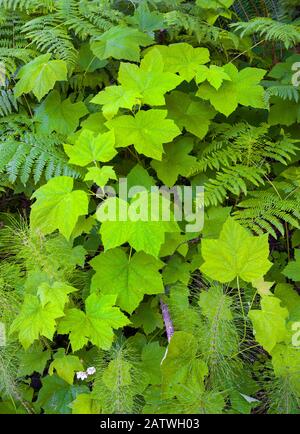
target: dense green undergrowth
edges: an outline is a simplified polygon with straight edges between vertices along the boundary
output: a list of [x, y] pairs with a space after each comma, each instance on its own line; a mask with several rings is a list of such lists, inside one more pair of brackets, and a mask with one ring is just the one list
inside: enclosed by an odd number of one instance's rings
[[[300, 19], [297, 1], [167, 0], [114, 1], [110, 0], [0, 0], [0, 218], [0, 413], [299, 413], [300, 389], [300, 148], [299, 121]], [[187, 231], [188, 214], [185, 222], [141, 219], [108, 221], [102, 211], [116, 205], [142, 213], [154, 196], [153, 187], [193, 186], [204, 186], [204, 196], [192, 197], [196, 206], [204, 206], [204, 228]], [[121, 197], [120, 179], [126, 178], [128, 187], [142, 186], [145, 190], [124, 201]], [[120, 197], [112, 197], [103, 187], [115, 187]]]

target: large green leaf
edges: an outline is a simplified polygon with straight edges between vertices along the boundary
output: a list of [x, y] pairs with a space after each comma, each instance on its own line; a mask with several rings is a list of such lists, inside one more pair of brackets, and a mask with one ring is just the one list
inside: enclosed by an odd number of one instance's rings
[[62, 176], [51, 179], [44, 185], [35, 191], [32, 197], [37, 199], [31, 208], [31, 213], [30, 220], [32, 228], [36, 228], [40, 230], [45, 234], [49, 234], [53, 232], [57, 229], [69, 240], [79, 216], [88, 214], [88, 196], [84, 191], [78, 190], [73, 191], [73, 178]]
[[116, 146], [125, 147], [133, 144], [138, 152], [147, 156], [160, 160], [163, 152], [163, 144], [171, 141], [180, 134], [180, 130], [171, 119], [165, 119], [168, 111], [151, 109], [147, 111], [139, 111], [135, 117], [127, 115], [120, 116], [106, 122], [107, 127], [114, 130], [116, 139]]
[[147, 53], [139, 66], [129, 63], [121, 63], [119, 71], [118, 79], [124, 89], [128, 91], [134, 91], [136, 96], [141, 95], [141, 103], [156, 106], [165, 105], [165, 101], [164, 97], [165, 93], [177, 87], [181, 83], [182, 79], [177, 75], [170, 72], [164, 72], [164, 65], [162, 56], [156, 48]]
[[72, 402], [70, 406], [72, 407], [72, 414], [100, 414], [100, 410], [101, 410], [99, 401], [97, 399], [93, 399], [93, 395], [90, 393], [85, 393], [77, 395], [76, 399]]
[[296, 249], [295, 252], [295, 261], [292, 261], [284, 268], [283, 273], [284, 275], [290, 279], [291, 279], [296, 282], [300, 281], [300, 249]]
[[113, 307], [116, 301], [117, 295], [98, 295], [94, 292], [85, 301], [86, 312], [73, 308], [68, 310], [65, 317], [61, 321], [58, 328], [60, 333], [70, 333], [70, 340], [73, 350], [76, 351], [80, 349], [90, 341], [95, 345], [100, 348], [107, 350], [111, 347], [114, 337], [113, 329], [117, 329], [129, 324], [129, 320], [121, 312], [117, 307]]
[[264, 98], [264, 88], [260, 86], [260, 82], [264, 76], [266, 72], [265, 70], [256, 68], [246, 68], [240, 71], [232, 64], [228, 64], [223, 67], [224, 72], [230, 77], [231, 81], [225, 81], [218, 90], [209, 83], [205, 83], [200, 86], [196, 95], [202, 99], [209, 100], [216, 110], [225, 115], [228, 116], [235, 111], [239, 104], [256, 108], [267, 108]]
[[161, 382], [161, 372], [160, 368], [166, 349], [160, 346], [156, 340], [155, 342], [150, 342], [144, 346], [141, 357], [142, 361], [142, 368], [144, 373], [149, 376], [149, 384], [155, 384], [159, 385]]
[[47, 362], [51, 358], [51, 353], [49, 349], [43, 351], [42, 343], [37, 342], [31, 346], [27, 351], [23, 350], [19, 352], [19, 360], [18, 377], [23, 377], [27, 375], [30, 375], [35, 372], [43, 375]]
[[168, 262], [166, 266], [163, 271], [163, 280], [165, 285], [173, 284], [177, 282], [181, 282], [187, 285], [191, 277], [190, 273], [191, 271], [191, 263], [185, 262], [182, 257], [178, 255], [174, 255]]
[[140, 29], [145, 32], [152, 32], [164, 28], [164, 15], [156, 11], [150, 11], [149, 7], [146, 1], [138, 4], [138, 6], [135, 10], [133, 17], [128, 17], [128, 22], [135, 24], [137, 24]]
[[273, 296], [266, 296], [261, 299], [261, 310], [251, 310], [249, 313], [249, 317], [252, 321], [256, 340], [270, 353], [277, 343], [284, 341], [287, 336], [286, 320], [288, 316], [288, 309], [281, 307], [281, 301], [277, 298]]
[[180, 332], [175, 332], [171, 339], [166, 355], [161, 365], [163, 390], [167, 397], [171, 397], [181, 393], [194, 385], [195, 389], [194, 390], [204, 391], [204, 386], [203, 381], [208, 372], [205, 362], [197, 357], [197, 342], [194, 336], [186, 332], [178, 331]]
[[[97, 94], [91, 101], [91, 102], [95, 104], [99, 104], [103, 106], [102, 108], [103, 114], [108, 120], [115, 116], [118, 112], [119, 108], [123, 108], [132, 109], [133, 106], [139, 104], [142, 96], [136, 89], [126, 88], [126, 87], [114, 85], [107, 87], [102, 91]], [[135, 66], [130, 64], [124, 64], [126, 65]]]
[[98, 290], [102, 293], [115, 294], [118, 296], [117, 303], [120, 308], [130, 313], [136, 309], [142, 300], [145, 294], [158, 294], [164, 292], [164, 287], [162, 281], [161, 275], [158, 270], [163, 266], [162, 262], [143, 252], [137, 252], [130, 259], [121, 248], [115, 248], [99, 255], [90, 262], [96, 273], [92, 279], [92, 290]]
[[172, 44], [168, 46], [159, 46], [155, 47], [161, 52], [164, 62], [164, 70], [169, 72], [178, 73], [185, 80], [189, 82], [194, 78], [197, 73], [199, 65], [205, 64], [209, 61], [210, 57], [209, 52], [207, 48], [193, 48], [190, 44], [184, 43], [178, 43], [176, 44]]
[[[156, 193], [149, 194], [147, 193], [141, 193], [138, 201], [129, 206], [127, 202], [115, 197], [107, 199], [97, 212], [97, 217], [102, 223], [100, 228], [100, 232], [105, 250], [117, 247], [127, 242], [137, 251], [143, 250], [144, 252], [157, 257], [159, 254], [160, 248], [164, 241], [166, 232], [179, 232], [178, 224], [173, 220], [172, 213], [169, 221], [163, 221], [160, 216], [156, 219], [151, 219], [151, 203], [156, 201]], [[139, 219], [132, 219], [130, 215], [130, 209], [134, 211], [136, 208], [138, 212], [147, 213]], [[162, 206], [167, 208], [170, 204], [169, 200], [164, 200]], [[122, 215], [118, 214], [118, 209], [122, 211]], [[108, 215], [111, 211], [113, 219]], [[114, 215], [115, 209], [117, 213]]]
[[279, 125], [277, 124], [283, 125], [290, 126], [295, 123], [300, 123], [300, 110], [299, 103], [294, 101], [284, 100], [280, 98], [276, 98], [270, 108], [268, 123], [271, 125]]
[[53, 337], [56, 327], [56, 320], [60, 317], [64, 316], [64, 311], [55, 304], [49, 303], [43, 306], [38, 297], [30, 294], [26, 294], [23, 305], [19, 314], [13, 322], [10, 329], [10, 333], [18, 333], [19, 340], [26, 350], [40, 335], [47, 337], [50, 341]]
[[196, 0], [196, 4], [202, 8], [207, 9], [214, 9], [223, 8], [221, 7], [229, 8], [234, 2], [234, 0]]
[[188, 176], [191, 172], [192, 168], [196, 166], [197, 159], [193, 156], [189, 155], [193, 148], [194, 144], [192, 139], [188, 138], [182, 138], [176, 142], [168, 144], [164, 146], [165, 153], [163, 157], [162, 161], [157, 161], [153, 160], [150, 165], [156, 170], [158, 178], [163, 181], [166, 186], [172, 187], [175, 183], [179, 175]]
[[149, 36], [136, 29], [121, 25], [119, 26], [114, 26], [95, 39], [91, 43], [91, 49], [95, 56], [101, 59], [106, 59], [110, 57], [117, 59], [124, 59], [132, 61], [139, 61], [140, 55], [140, 46], [147, 46], [153, 44], [153, 39]]
[[276, 285], [274, 295], [281, 300], [282, 306], [288, 309], [289, 313], [289, 321], [296, 322], [300, 321], [300, 296], [296, 290], [294, 289], [292, 285], [284, 283]]
[[231, 218], [228, 218], [223, 227], [218, 240], [203, 239], [201, 245], [201, 251], [205, 262], [199, 269], [209, 277], [222, 283], [229, 282], [238, 277], [247, 282], [251, 282], [265, 275], [272, 265], [268, 258], [269, 254], [268, 235], [257, 236], [253, 236], [245, 229]]
[[172, 118], [181, 130], [184, 128], [201, 139], [207, 134], [211, 120], [216, 115], [216, 111], [207, 103], [192, 97], [185, 93], [177, 91], [175, 91], [166, 97], [168, 113], [168, 118]]
[[159, 305], [159, 301], [157, 297], [151, 298], [146, 302], [141, 303], [134, 313], [130, 318], [133, 327], [137, 328], [141, 327], [147, 335], [153, 332], [158, 328], [163, 328], [163, 321]]
[[155, 185], [155, 181], [153, 177], [149, 175], [148, 171], [143, 167], [139, 164], [136, 164], [130, 171], [127, 176], [127, 186], [128, 190], [132, 187], [139, 185], [140, 186], [145, 187], [149, 192], [151, 189], [151, 187]]
[[88, 113], [88, 111], [84, 103], [81, 101], [74, 103], [69, 98], [62, 101], [58, 91], [54, 90], [47, 97], [37, 109], [34, 118], [39, 124], [38, 128], [40, 133], [44, 134], [48, 134], [54, 131], [66, 135], [75, 131], [79, 124], [79, 120]]
[[78, 356], [70, 355], [66, 355], [64, 349], [60, 348], [55, 355], [53, 360], [49, 367], [49, 375], [53, 375], [54, 370], [56, 371], [57, 375], [68, 383], [73, 384], [74, 375], [76, 371], [79, 371], [83, 369], [83, 365]]
[[37, 294], [41, 301], [43, 307], [48, 303], [50, 303], [58, 308], [63, 310], [65, 305], [69, 299], [68, 294], [79, 290], [63, 282], [55, 282], [51, 285], [45, 282], [39, 286], [37, 290]]
[[39, 391], [37, 405], [41, 407], [46, 414], [67, 414], [71, 413], [71, 408], [70, 404], [74, 401], [77, 395], [85, 393], [89, 391], [88, 387], [84, 385], [71, 385], [62, 379], [55, 375], [51, 376], [47, 376], [42, 379], [42, 387]]
[[111, 131], [101, 134], [96, 135], [91, 131], [87, 129], [83, 129], [80, 134], [76, 141], [75, 145], [64, 145], [65, 152], [69, 157], [69, 164], [75, 164], [79, 166], [85, 166], [93, 162], [108, 162], [117, 154], [117, 150], [115, 148], [115, 139], [113, 131]]
[[274, 368], [274, 372], [277, 377], [282, 377], [286, 379], [290, 383], [297, 394], [300, 394], [300, 378], [299, 374], [300, 354], [299, 348], [291, 346], [292, 345], [277, 344], [272, 351], [272, 364]]
[[223, 67], [220, 67], [215, 65], [211, 65], [209, 68], [204, 65], [203, 66], [199, 66], [196, 77], [196, 79], [195, 79], [198, 84], [203, 82], [206, 80], [217, 90], [219, 89], [223, 82], [224, 81], [231, 81], [231, 80], [230, 76], [226, 72]]
[[19, 80], [14, 89], [16, 97], [32, 91], [39, 101], [45, 95], [52, 89], [57, 81], [63, 81], [67, 80], [67, 69], [66, 62], [62, 60], [50, 60], [52, 54], [48, 53], [48, 54], [41, 55], [22, 67], [18, 72], [17, 77]]

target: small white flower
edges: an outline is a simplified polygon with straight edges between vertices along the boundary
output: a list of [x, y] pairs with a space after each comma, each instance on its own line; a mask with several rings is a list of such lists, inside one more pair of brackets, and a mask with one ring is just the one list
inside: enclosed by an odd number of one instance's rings
[[96, 373], [96, 368], [94, 367], [88, 367], [86, 371], [86, 372], [88, 375], [92, 375]]
[[88, 374], [87, 373], [83, 371], [80, 371], [76, 373], [77, 380], [78, 379], [85, 380], [88, 376]]

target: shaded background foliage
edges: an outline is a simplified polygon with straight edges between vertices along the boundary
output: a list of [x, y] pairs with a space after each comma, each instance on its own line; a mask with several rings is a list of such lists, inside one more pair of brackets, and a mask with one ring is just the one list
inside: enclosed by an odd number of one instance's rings
[[[0, 54], [2, 84], [0, 94], [0, 203], [1, 219], [0, 242], [0, 318], [7, 331], [7, 345], [0, 347], [0, 412], [51, 413], [299, 413], [299, 349], [292, 345], [293, 325], [300, 321], [299, 283], [300, 207], [299, 184], [299, 89], [292, 84], [292, 65], [300, 61], [300, 10], [296, 0], [266, 1], [211, 1], [151, 0], [147, 1], [73, 0], [0, 0]], [[168, 140], [160, 159], [149, 146], [129, 143], [94, 159], [114, 166], [105, 174], [96, 171], [87, 179], [89, 156], [84, 164], [79, 149], [84, 146], [84, 135], [96, 148], [109, 142], [108, 129], [115, 130], [117, 148], [124, 139], [117, 114], [134, 115], [155, 113], [164, 105], [133, 92], [134, 104], [110, 108], [110, 89], [121, 82], [121, 68], [136, 65], [151, 52], [157, 65], [161, 56], [147, 47], [156, 44], [162, 46], [161, 57], [167, 63], [169, 44], [188, 43], [191, 50], [201, 47], [209, 50], [211, 66], [219, 67], [214, 83], [211, 68], [192, 72], [190, 79], [160, 91], [171, 121], [175, 139]], [[168, 184], [205, 185], [205, 224], [201, 233], [189, 234], [161, 229], [166, 240], [157, 246], [159, 254], [136, 247], [139, 240], [128, 239], [122, 248], [117, 244], [109, 251], [106, 244], [114, 231], [93, 217], [98, 204], [97, 187], [125, 175], [133, 185], [137, 180], [146, 186]], [[62, 178], [71, 186], [67, 194], [79, 193], [81, 207], [70, 230], [58, 213], [54, 224], [43, 209], [43, 197], [61, 187]], [[54, 81], [39, 87], [31, 74], [42, 65], [41, 57], [47, 65], [56, 65]], [[128, 300], [123, 296], [121, 269], [128, 262], [138, 277], [132, 279]], [[162, 301], [168, 306], [175, 331], [169, 345], [160, 307]], [[102, 42], [118, 36], [119, 30], [124, 47], [120, 56], [113, 50], [104, 55]], [[84, 324], [98, 320], [96, 330], [86, 327], [84, 334], [74, 328], [74, 321]], [[231, 95], [235, 92], [236, 106], [226, 93], [226, 76], [236, 83]], [[96, 372], [82, 381], [74, 374], [89, 367], [96, 367]], [[253, 260], [252, 244], [262, 253]], [[32, 318], [38, 318], [37, 330], [31, 328]], [[107, 337], [96, 331], [106, 327]], [[43, 231], [37, 230], [38, 223], [44, 223]], [[116, 317], [101, 319], [108, 312]], [[226, 251], [221, 259], [215, 251]], [[232, 242], [225, 231], [235, 235]], [[178, 53], [189, 49], [186, 44]], [[89, 208], [83, 207], [88, 197]]]

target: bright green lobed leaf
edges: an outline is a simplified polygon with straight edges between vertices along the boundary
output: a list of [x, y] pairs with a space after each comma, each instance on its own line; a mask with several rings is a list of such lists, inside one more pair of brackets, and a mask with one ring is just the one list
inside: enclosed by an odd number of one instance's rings
[[73, 133], [79, 125], [79, 119], [89, 113], [84, 103], [81, 101], [73, 103], [70, 98], [62, 100], [58, 91], [53, 90], [43, 101], [37, 108], [35, 114], [34, 119], [38, 124], [38, 131], [43, 134], [49, 134], [54, 131], [65, 135]]
[[63, 310], [53, 303], [47, 303], [44, 307], [38, 297], [30, 294], [26, 294], [23, 305], [19, 314], [13, 322], [10, 329], [10, 334], [17, 333], [19, 340], [25, 349], [28, 349], [33, 342], [41, 336], [44, 336], [51, 340], [56, 329], [56, 320], [59, 318], [65, 316]]
[[210, 121], [216, 116], [216, 111], [207, 103], [199, 100], [185, 93], [177, 91], [175, 91], [166, 97], [168, 113], [168, 117], [172, 119], [181, 130], [184, 128], [189, 132], [203, 140], [209, 129]]
[[142, 252], [137, 252], [130, 259], [121, 248], [116, 248], [101, 254], [94, 258], [90, 263], [96, 272], [92, 279], [91, 290], [106, 294], [117, 294], [117, 305], [127, 312], [132, 313], [138, 306], [142, 300], [145, 294], [158, 294], [164, 292], [164, 288], [159, 270], [164, 264], [153, 257]]
[[300, 252], [299, 248], [298, 251], [296, 248], [295, 253], [295, 261], [292, 261], [284, 268], [283, 273], [284, 275], [290, 279], [291, 279], [296, 282], [300, 281]]
[[265, 275], [272, 265], [268, 258], [269, 254], [268, 235], [253, 236], [245, 229], [231, 218], [228, 218], [223, 227], [218, 240], [213, 240], [203, 239], [201, 245], [201, 251], [205, 262], [199, 269], [209, 277], [223, 283], [229, 282], [238, 277], [247, 282], [251, 282]]
[[103, 188], [107, 183], [109, 179], [116, 180], [117, 178], [116, 174], [113, 168], [113, 166], [103, 166], [102, 168], [96, 167], [89, 167], [88, 169], [88, 173], [86, 174], [84, 179], [87, 181], [92, 181], [98, 185], [98, 186]]
[[116, 117], [111, 120], [106, 122], [106, 126], [115, 133], [117, 147], [126, 147], [133, 144], [137, 152], [156, 159], [161, 160], [163, 152], [163, 144], [171, 141], [180, 134], [180, 130], [171, 119], [165, 119], [167, 115], [167, 110], [162, 110], [152, 109], [147, 111], [139, 111], [135, 116], [125, 115]]
[[141, 103], [156, 106], [165, 105], [165, 100], [164, 95], [169, 91], [175, 88], [181, 83], [182, 79], [177, 75], [170, 72], [164, 72], [164, 60], [159, 50], [155, 48], [148, 52], [141, 62], [140, 67], [130, 63], [121, 63], [118, 76], [118, 79], [124, 89], [129, 92], [133, 90], [137, 98], [140, 94]]
[[158, 178], [167, 186], [172, 187], [176, 182], [179, 175], [186, 176], [190, 176], [191, 168], [195, 166], [197, 161], [196, 157], [189, 155], [193, 148], [194, 144], [192, 138], [182, 138], [173, 143], [167, 144], [164, 147], [165, 154], [163, 156], [162, 161], [153, 160], [150, 165], [156, 170]]
[[32, 197], [37, 199], [31, 208], [31, 213], [30, 220], [32, 228], [39, 229], [45, 234], [49, 234], [53, 232], [57, 229], [69, 240], [79, 216], [88, 214], [88, 196], [84, 191], [78, 190], [73, 191], [73, 178], [62, 176], [51, 179], [44, 185], [35, 191]]
[[[159, 254], [160, 248], [164, 241], [166, 232], [179, 232], [177, 222], [173, 220], [172, 212], [170, 215], [170, 221], [163, 221], [161, 218], [160, 208], [156, 214], [156, 208], [151, 208], [151, 203], [157, 203], [162, 205], [161, 209], [168, 210], [170, 203], [167, 199], [161, 199], [161, 195], [157, 200], [158, 195], [154, 193], [149, 194], [144, 192], [139, 195], [139, 199], [135, 199], [129, 204], [120, 199], [115, 197], [107, 199], [97, 210], [97, 219], [102, 222], [100, 229], [100, 233], [105, 250], [117, 247], [127, 242], [137, 251], [143, 250], [144, 252], [157, 257]], [[152, 209], [155, 219], [151, 217]]]
[[129, 320], [121, 312], [117, 307], [114, 307], [117, 295], [98, 295], [93, 293], [85, 301], [86, 312], [74, 308], [67, 310], [65, 317], [60, 322], [58, 329], [60, 333], [71, 333], [69, 336], [73, 351], [79, 350], [90, 341], [99, 348], [109, 350], [112, 344], [114, 337], [113, 329], [117, 329], [129, 324]]
[[108, 162], [117, 154], [117, 150], [115, 148], [115, 139], [113, 131], [111, 131], [104, 133], [100, 133], [96, 135], [91, 131], [87, 129], [83, 129], [77, 139], [75, 145], [64, 145], [65, 152], [69, 157], [69, 164], [75, 164], [79, 166], [85, 166], [93, 162]]
[[171, 44], [168, 46], [158, 46], [154, 48], [159, 50], [163, 58], [164, 64], [164, 70], [169, 72], [178, 73], [185, 80], [189, 82], [196, 76], [198, 69], [199, 65], [205, 64], [209, 62], [210, 58], [209, 52], [207, 48], [193, 48], [190, 44], [184, 43], [179, 43], [175, 44]]
[[16, 76], [19, 80], [14, 89], [16, 97], [32, 91], [39, 101], [52, 89], [57, 81], [63, 81], [67, 80], [67, 69], [66, 62], [62, 60], [50, 60], [52, 54], [48, 53], [39, 56], [21, 68]]
[[54, 359], [50, 365], [49, 370], [49, 375], [53, 375], [54, 370], [56, 371], [57, 375], [68, 383], [72, 385], [74, 377], [76, 371], [80, 371], [83, 369], [83, 365], [77, 356], [71, 355], [66, 355], [64, 349], [60, 348], [54, 357]]
[[100, 59], [107, 59], [110, 57], [117, 59], [124, 59], [132, 61], [139, 61], [140, 55], [140, 50], [139, 46], [147, 46], [153, 44], [153, 39], [149, 36], [141, 32], [136, 29], [120, 25], [111, 28], [98, 37], [91, 41], [91, 49], [95, 56], [96, 56]]
[[281, 307], [281, 302], [278, 298], [271, 296], [266, 296], [261, 299], [261, 310], [251, 310], [248, 315], [253, 324], [254, 332], [255, 337], [258, 343], [262, 345], [264, 349], [270, 353], [277, 343], [284, 341], [287, 335], [286, 320], [288, 316], [288, 309]]
[[264, 100], [264, 88], [259, 84], [266, 72], [265, 70], [256, 68], [246, 68], [240, 71], [232, 64], [228, 64], [223, 67], [223, 71], [230, 77], [231, 81], [225, 81], [219, 89], [215, 89], [214, 87], [207, 83], [201, 85], [196, 95], [202, 99], [209, 100], [215, 109], [226, 116], [228, 116], [236, 110], [239, 104], [246, 106], [263, 109], [266, 108], [266, 104]]

